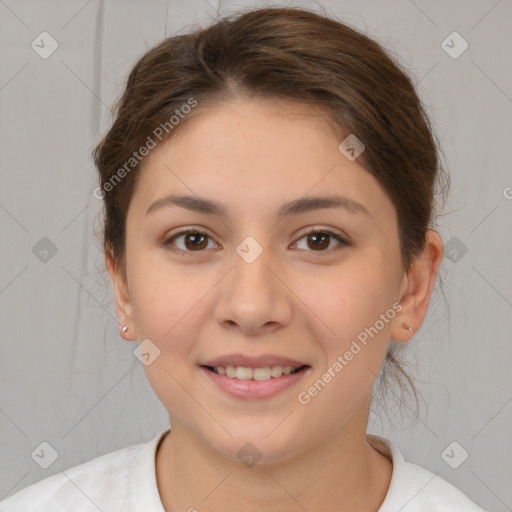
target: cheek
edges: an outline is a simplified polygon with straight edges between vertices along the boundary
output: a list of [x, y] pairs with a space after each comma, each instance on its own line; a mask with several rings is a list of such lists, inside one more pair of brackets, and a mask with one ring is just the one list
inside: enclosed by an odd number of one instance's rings
[[378, 264], [368, 268], [351, 268], [349, 272], [341, 271], [331, 279], [322, 284], [321, 289], [311, 283], [309, 287], [304, 287], [304, 294], [309, 293], [305, 302], [313, 305], [312, 309], [318, 317], [315, 321], [317, 342], [322, 346], [323, 358], [316, 370], [300, 389], [296, 399], [300, 407], [304, 407], [311, 428], [320, 431], [328, 426], [334, 429], [344, 425], [364, 400], [368, 400], [375, 380], [383, 363], [389, 340], [390, 323], [397, 313], [394, 304], [394, 292], [396, 285]]
[[[372, 326], [391, 308], [391, 315], [394, 311], [392, 307], [396, 294], [398, 280], [395, 272], [385, 263], [383, 257], [372, 257], [355, 259], [340, 267], [334, 272], [326, 273], [323, 279], [314, 280], [304, 279], [300, 286], [302, 296], [305, 301], [325, 324], [333, 338], [346, 341], [356, 336], [366, 328]], [[378, 326], [386, 335], [389, 331], [389, 322], [385, 322], [383, 327], [379, 321]]]
[[385, 257], [375, 254], [370, 257], [351, 262], [322, 280], [304, 282], [301, 287], [301, 295], [314, 313], [315, 320], [309, 315], [315, 323], [316, 339], [321, 346], [324, 357], [321, 364], [311, 379], [312, 384], [327, 370], [335, 374], [337, 378], [324, 377], [330, 382], [327, 387], [331, 390], [324, 395], [332, 395], [333, 399], [338, 400], [337, 395], [349, 393], [345, 400], [357, 400], [357, 394], [366, 390], [376, 377], [382, 365], [388, 345], [391, 323], [397, 312], [396, 295], [398, 274], [385, 262]]
[[194, 368], [197, 360], [197, 343], [212, 314], [212, 306], [209, 300], [209, 292], [213, 290], [222, 276], [213, 271], [200, 271], [193, 266], [170, 264], [162, 254], [155, 256], [149, 253], [136, 255], [132, 259], [132, 273], [129, 277], [130, 281], [132, 312], [139, 342], [148, 339], [158, 348], [159, 356], [154, 363], [145, 368], [148, 378], [157, 387], [164, 381], [165, 387], [178, 385], [169, 375], [170, 372], [179, 380], [180, 376], [185, 377], [186, 372]]
[[[154, 339], [156, 343], [166, 344], [166, 340], [173, 339], [190, 316], [197, 315], [201, 310], [198, 303], [206, 290], [214, 284], [213, 275], [211, 280], [204, 272], [199, 272], [191, 266], [179, 266], [168, 262], [163, 250], [141, 252], [133, 255], [131, 262], [130, 287], [134, 320], [137, 326], [139, 339], [146, 338]], [[210, 279], [213, 283], [208, 286]]]
[[[144, 370], [149, 383], [160, 401], [168, 411], [181, 411], [190, 409], [190, 399], [188, 394], [183, 392], [183, 385], [189, 387], [191, 369], [194, 363], [194, 343], [200, 336], [200, 328], [206, 319], [200, 317], [203, 310], [200, 305], [201, 296], [205, 293], [204, 286], [192, 279], [188, 279], [175, 272], [171, 274], [165, 267], [152, 265], [148, 262], [137, 267], [137, 274], [133, 276], [134, 291], [132, 300], [133, 316], [139, 342], [145, 343], [149, 340], [150, 351], [156, 354], [149, 364], [144, 364]], [[144, 345], [140, 344], [141, 353]]]

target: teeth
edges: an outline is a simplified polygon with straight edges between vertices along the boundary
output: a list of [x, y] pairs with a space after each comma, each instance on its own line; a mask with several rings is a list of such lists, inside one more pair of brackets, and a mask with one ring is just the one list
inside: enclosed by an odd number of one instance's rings
[[254, 380], [259, 381], [269, 380], [272, 376], [272, 372], [270, 367], [266, 366], [268, 367], [260, 368], [254, 368], [253, 373], [252, 371]]
[[220, 375], [224, 375], [230, 378], [235, 378], [241, 380], [250, 380], [263, 381], [281, 377], [283, 374], [287, 375], [295, 372], [297, 368], [290, 366], [281, 366], [279, 365], [254, 368], [229, 365], [225, 367], [219, 366], [214, 368], [214, 371]]
[[244, 367], [236, 367], [235, 376], [237, 379], [244, 380], [249, 380], [253, 378], [253, 370], [252, 368]]
[[281, 366], [275, 366], [271, 367], [271, 376], [275, 378], [281, 376], [283, 372], [283, 367]]

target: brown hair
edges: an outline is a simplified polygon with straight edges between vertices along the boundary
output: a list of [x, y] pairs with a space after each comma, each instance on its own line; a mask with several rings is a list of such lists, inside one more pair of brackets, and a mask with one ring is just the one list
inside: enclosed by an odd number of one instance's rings
[[[126, 166], [135, 152], [145, 145], [157, 127], [165, 124], [193, 99], [198, 105], [194, 111], [166, 132], [162, 140], [166, 140], [203, 106], [236, 97], [255, 97], [306, 102], [325, 111], [337, 126], [354, 134], [366, 145], [357, 162], [377, 179], [396, 207], [403, 263], [407, 268], [424, 247], [426, 232], [431, 225], [439, 178], [447, 178], [440, 165], [437, 142], [429, 121], [410, 79], [397, 62], [374, 40], [336, 20], [299, 8], [263, 8], [223, 18], [209, 27], [163, 40], [143, 55], [130, 72], [125, 90], [114, 110], [116, 116], [111, 128], [93, 152], [105, 206], [103, 242], [104, 250], [110, 252], [117, 265], [124, 265], [126, 215], [140, 169], [137, 160]], [[417, 396], [414, 386], [395, 356], [399, 345], [392, 340], [385, 361], [393, 366], [398, 376], [404, 375]], [[123, 167], [122, 179], [112, 181]]]

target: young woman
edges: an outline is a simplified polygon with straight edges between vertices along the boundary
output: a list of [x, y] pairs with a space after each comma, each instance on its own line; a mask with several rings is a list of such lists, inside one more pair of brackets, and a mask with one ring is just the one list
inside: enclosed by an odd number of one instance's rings
[[413, 336], [424, 320], [443, 252], [441, 237], [432, 229], [440, 165], [436, 140], [410, 79], [375, 41], [339, 22], [304, 10], [280, 8], [249, 11], [193, 33], [166, 39], [145, 54], [131, 72], [112, 127], [93, 152], [101, 181], [95, 193], [105, 201], [104, 247], [107, 267], [113, 282], [122, 337], [138, 341], [139, 355], [152, 388], [168, 411], [171, 427], [151, 441], [108, 454], [32, 485], [0, 503], [2, 512], [55, 511], [329, 511], [372, 512], [421, 511], [466, 512], [482, 510], [444, 479], [404, 460], [394, 443], [366, 432], [374, 384], [383, 364], [398, 365], [394, 350]]

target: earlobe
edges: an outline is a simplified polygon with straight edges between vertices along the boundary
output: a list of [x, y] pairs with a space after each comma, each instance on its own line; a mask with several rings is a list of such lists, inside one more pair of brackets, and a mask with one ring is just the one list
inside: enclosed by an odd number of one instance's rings
[[125, 273], [122, 269], [118, 267], [112, 253], [109, 251], [105, 253], [105, 258], [106, 266], [113, 284], [116, 313], [120, 321], [120, 333], [123, 338], [129, 341], [133, 341], [133, 338], [129, 335], [132, 310]]
[[391, 338], [397, 341], [408, 341], [412, 336], [414, 332], [418, 331], [426, 316], [431, 295], [443, 255], [443, 246], [441, 237], [435, 230], [427, 229], [425, 247], [421, 254], [417, 256], [405, 274], [399, 301], [402, 307], [400, 314], [395, 317], [390, 334]]

